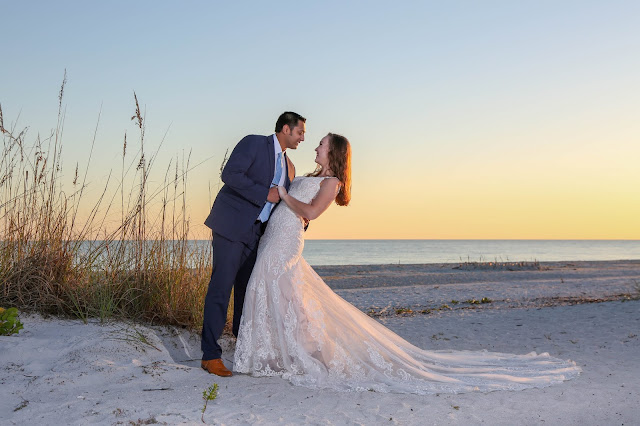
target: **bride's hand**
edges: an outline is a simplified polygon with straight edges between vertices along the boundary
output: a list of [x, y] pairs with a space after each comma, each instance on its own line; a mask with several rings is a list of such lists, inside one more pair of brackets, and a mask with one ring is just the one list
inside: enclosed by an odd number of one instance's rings
[[278, 186], [278, 192], [281, 199], [282, 199], [287, 195], [287, 191], [284, 186]]

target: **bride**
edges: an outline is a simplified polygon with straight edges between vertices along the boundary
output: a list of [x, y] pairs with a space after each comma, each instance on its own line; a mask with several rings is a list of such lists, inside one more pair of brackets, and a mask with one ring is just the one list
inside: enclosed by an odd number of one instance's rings
[[301, 256], [304, 243], [304, 219], [313, 220], [325, 211], [334, 200], [338, 205], [347, 206], [350, 200], [351, 178], [350, 161], [351, 153], [349, 141], [344, 136], [328, 133], [316, 149], [317, 170], [307, 176], [294, 178], [289, 193], [279, 186], [281, 201], [286, 203], [275, 210], [261, 239], [256, 262], [248, 286], [236, 344], [233, 370], [255, 376], [281, 376], [296, 385], [345, 391], [372, 391], [425, 394], [447, 392], [486, 391], [547, 386], [577, 376], [581, 370], [574, 363], [550, 357], [547, 353], [519, 355], [481, 351], [432, 351], [420, 349], [406, 341], [344, 300], [330, 289]]

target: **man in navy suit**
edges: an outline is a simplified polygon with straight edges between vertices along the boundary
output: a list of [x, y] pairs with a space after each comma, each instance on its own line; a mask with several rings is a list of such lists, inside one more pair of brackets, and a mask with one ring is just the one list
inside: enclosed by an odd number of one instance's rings
[[286, 149], [295, 149], [304, 138], [306, 119], [295, 112], [285, 112], [276, 121], [275, 134], [268, 136], [250, 135], [243, 138], [235, 147], [222, 172], [223, 186], [217, 196], [205, 223], [213, 232], [213, 269], [205, 300], [201, 346], [203, 353], [201, 366], [210, 373], [222, 376], [232, 376], [231, 371], [226, 368], [221, 359], [222, 350], [217, 342], [224, 328], [231, 291], [234, 289], [233, 333], [237, 336], [247, 285], [256, 259], [258, 243], [272, 209], [280, 200], [276, 185], [288, 188], [295, 175], [295, 168], [286, 155]]

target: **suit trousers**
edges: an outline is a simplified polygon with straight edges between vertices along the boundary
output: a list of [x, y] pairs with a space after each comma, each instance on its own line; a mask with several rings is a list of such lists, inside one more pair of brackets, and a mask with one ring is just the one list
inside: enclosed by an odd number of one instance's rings
[[213, 267], [204, 306], [201, 347], [203, 353], [202, 360], [208, 360], [221, 358], [222, 350], [217, 341], [225, 328], [228, 307], [231, 291], [234, 290], [233, 334], [237, 336], [241, 317], [247, 285], [256, 260], [258, 244], [260, 238], [265, 228], [264, 224], [256, 223], [252, 227], [251, 232], [253, 237], [250, 243], [245, 243], [238, 241], [232, 241], [213, 232]]

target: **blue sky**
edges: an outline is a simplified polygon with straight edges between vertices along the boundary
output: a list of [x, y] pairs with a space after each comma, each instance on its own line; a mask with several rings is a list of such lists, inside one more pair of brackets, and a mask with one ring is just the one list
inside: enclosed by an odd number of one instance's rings
[[65, 68], [68, 76], [65, 98], [65, 164], [85, 163], [100, 110], [95, 159], [89, 172], [96, 194], [105, 175], [120, 165], [123, 134], [135, 141], [133, 94], [134, 89], [146, 113], [148, 147], [155, 148], [166, 134], [158, 159], [158, 173], [178, 153], [191, 151], [195, 162], [210, 158], [190, 174], [191, 217], [200, 224], [207, 213], [223, 153], [247, 133], [271, 133], [278, 114], [291, 109], [307, 117], [307, 139], [292, 156], [299, 174], [313, 169], [314, 148], [327, 131], [342, 133], [352, 140], [354, 156], [354, 198], [349, 209], [334, 207], [311, 229], [310, 238], [640, 238], [640, 203], [638, 191], [640, 70], [640, 3], [619, 1], [313, 2], [82, 2], [1, 2], [3, 57], [0, 73], [0, 100], [6, 122], [29, 127], [30, 136], [47, 133], [55, 126], [57, 95]]

